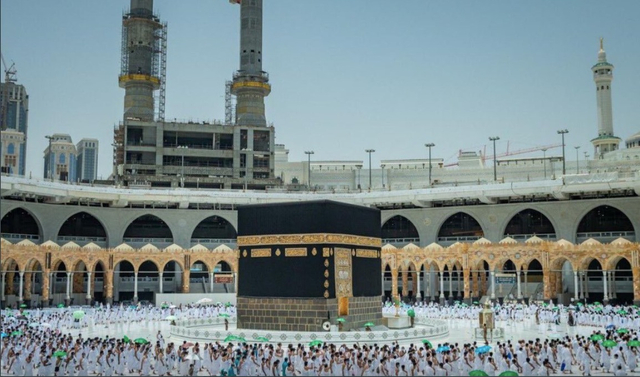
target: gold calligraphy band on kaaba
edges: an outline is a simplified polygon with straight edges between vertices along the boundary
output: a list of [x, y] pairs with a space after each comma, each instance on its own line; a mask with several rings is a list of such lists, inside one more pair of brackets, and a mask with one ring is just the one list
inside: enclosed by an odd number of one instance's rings
[[344, 234], [322, 233], [317, 234], [273, 235], [249, 236], [240, 236], [236, 239], [238, 247], [260, 245], [293, 245], [316, 244], [341, 244], [357, 246], [381, 247], [381, 238], [358, 236]]

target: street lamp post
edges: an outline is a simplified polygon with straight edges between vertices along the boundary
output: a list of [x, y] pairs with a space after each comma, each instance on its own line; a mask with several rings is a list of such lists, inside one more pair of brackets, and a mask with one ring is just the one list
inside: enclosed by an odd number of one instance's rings
[[362, 167], [363, 166], [358, 164], [357, 166], [356, 164], [357, 172], [357, 189], [360, 190], [361, 190], [361, 186], [360, 173]]
[[546, 151], [549, 149], [547, 148], [543, 148], [541, 149], [543, 152], [543, 162], [544, 178], [546, 181]]
[[579, 174], [579, 152], [580, 146], [576, 146], [574, 147], [576, 150], [576, 174]]
[[314, 151], [306, 151], [303, 153], [307, 154], [308, 158], [308, 182], [309, 190], [311, 190], [311, 174], [310, 163], [311, 155], [314, 154]]
[[182, 153], [181, 154], [181, 187], [184, 188], [184, 154], [186, 149], [188, 149], [188, 146], [178, 146], [177, 149], [180, 149]]
[[427, 147], [429, 151], [428, 157], [429, 159], [429, 175], [428, 179], [429, 185], [430, 187], [432, 184], [432, 172], [431, 153], [431, 148], [435, 146], [435, 144], [433, 143], [428, 143], [424, 146]]
[[497, 136], [495, 137], [489, 137], [489, 140], [493, 142], [493, 148], [494, 174], [494, 182], [497, 182], [497, 168], [496, 149], [496, 141], [501, 139]]
[[366, 149], [365, 152], [369, 154], [369, 190], [371, 190], [372, 186], [372, 173], [371, 158], [371, 154], [376, 151], [373, 149]]
[[562, 129], [564, 130], [558, 130], [557, 133], [562, 135], [562, 144], [563, 162], [563, 175], [567, 174], [566, 173], [566, 169], [565, 152], [565, 134], [569, 132], [567, 129]]
[[48, 135], [46, 135], [45, 138], [47, 138], [49, 143], [49, 153], [48, 157], [49, 161], [49, 172], [51, 181], [53, 181], [53, 168], [52, 149], [52, 141], [53, 137]]

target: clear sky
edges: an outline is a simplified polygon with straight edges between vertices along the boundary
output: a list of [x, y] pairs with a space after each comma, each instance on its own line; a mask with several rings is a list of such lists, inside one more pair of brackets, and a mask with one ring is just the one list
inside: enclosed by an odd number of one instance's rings
[[[589, 0], [547, 1], [305, 0], [265, 0], [263, 68], [269, 72], [273, 90], [266, 100], [267, 119], [276, 126], [276, 142], [286, 144], [290, 160], [305, 160], [304, 150], [315, 150], [315, 160], [367, 160], [365, 149], [374, 148], [373, 166], [383, 159], [427, 158], [426, 142], [436, 143], [432, 157], [454, 162], [458, 150], [491, 150], [488, 136], [500, 136], [497, 151], [516, 150], [561, 142], [556, 130], [567, 127], [568, 159], [575, 159], [574, 145], [594, 155], [590, 140], [597, 135], [596, 94], [590, 67], [596, 63], [600, 36], [604, 37], [608, 61], [615, 66], [613, 87], [614, 132], [623, 139], [640, 130], [640, 0], [602, 2]], [[86, 136], [100, 139], [99, 175], [106, 177], [111, 173], [113, 128], [122, 118], [124, 90], [118, 87], [122, 12], [130, 6], [128, 0], [1, 0], [1, 48], [6, 60], [16, 62], [18, 80], [30, 94], [29, 143], [27, 169], [36, 177], [42, 177], [45, 135], [57, 132], [70, 134], [75, 142]], [[239, 66], [239, 8], [223, 0], [155, 0], [155, 11], [168, 25], [168, 45], [166, 119], [224, 119], [224, 83]], [[546, 154], [561, 155], [559, 148]]]

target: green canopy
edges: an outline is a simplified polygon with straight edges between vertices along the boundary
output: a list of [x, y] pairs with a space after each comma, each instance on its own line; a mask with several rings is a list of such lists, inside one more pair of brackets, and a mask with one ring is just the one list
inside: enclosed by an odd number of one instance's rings
[[407, 312], [407, 314], [408, 316], [413, 318], [414, 316], [415, 318], [415, 311], [413, 309], [409, 309]]
[[239, 342], [246, 342], [246, 339], [233, 335], [228, 335], [224, 340], [224, 342], [238, 341]]
[[85, 312], [80, 310], [73, 312], [73, 318], [78, 320], [83, 318], [85, 316]]
[[600, 334], [595, 334], [590, 336], [590, 340], [595, 341], [603, 340], [604, 339], [604, 335]]
[[628, 311], [623, 310], [620, 310], [616, 313], [623, 315], [629, 314], [626, 312]]
[[547, 307], [548, 305], [548, 303], [543, 303], [542, 305], [543, 307]]
[[142, 338], [138, 338], [134, 340], [134, 343], [139, 344], [147, 344], [150, 342], [146, 339]]
[[601, 303], [596, 301], [596, 302], [593, 303], [593, 305], [601, 305]]
[[577, 306], [583, 306], [585, 305], [581, 302], [579, 302], [578, 301]]
[[462, 302], [461, 307], [468, 307], [468, 304], [464, 303], [463, 304]]
[[469, 376], [488, 376], [488, 374], [482, 370], [473, 370], [469, 372]]
[[364, 327], [372, 327], [376, 325], [372, 322], [368, 322], [364, 324]]
[[339, 319], [338, 317], [336, 321], [338, 322], [342, 322], [343, 323], [347, 321], [345, 319], [340, 317]]
[[61, 303], [56, 306], [59, 308], [64, 308], [64, 304], [62, 303]]
[[594, 311], [599, 312], [603, 311], [602, 310], [602, 307], [598, 307], [594, 309]]
[[315, 346], [322, 345], [323, 343], [323, 341], [321, 340], [314, 340], [308, 344], [310, 345], [308, 346]]
[[519, 374], [517, 372], [509, 370], [503, 372], [498, 376], [503, 376], [510, 377], [519, 376]]
[[615, 331], [619, 334], [624, 334], [629, 332], [629, 330], [625, 328], [621, 328]]
[[606, 348], [612, 348], [616, 346], [617, 346], [617, 342], [616, 342], [612, 340], [606, 340], [601, 344]]
[[636, 305], [631, 305], [632, 308], [638, 308], [638, 306]]
[[433, 348], [433, 347], [432, 343], [428, 340], [423, 338], [422, 343], [429, 348]]
[[21, 331], [15, 331], [10, 334], [13, 336], [19, 336], [23, 335], [23, 332]]
[[473, 301], [472, 304], [477, 305], [480, 303], [477, 301]]
[[125, 335], [123, 338], [123, 340], [125, 343], [129, 343], [130, 342], [130, 338], [129, 337]]
[[67, 356], [67, 352], [63, 351], [57, 351], [53, 353], [53, 356], [56, 357], [63, 357]]
[[268, 342], [269, 340], [268, 338], [264, 337], [259, 337], [254, 340], [258, 341], [263, 342]]
[[640, 341], [636, 340], [632, 340], [627, 343], [627, 345], [630, 347], [639, 347], [640, 345]]
[[162, 306], [161, 304], [161, 309], [167, 309], [169, 306], [165, 304], [163, 304]]
[[218, 315], [218, 317], [229, 318], [230, 316], [230, 315], [226, 313], [222, 313]]
[[27, 305], [26, 304], [22, 304], [21, 303], [20, 308], [27, 308]]

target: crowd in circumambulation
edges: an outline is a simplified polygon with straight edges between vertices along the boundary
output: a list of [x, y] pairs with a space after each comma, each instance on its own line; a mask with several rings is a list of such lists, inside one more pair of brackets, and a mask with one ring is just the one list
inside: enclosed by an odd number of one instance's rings
[[[219, 305], [156, 308], [148, 307], [102, 307], [77, 320], [70, 309], [33, 310], [28, 312], [6, 311], [2, 313], [2, 344], [0, 355], [3, 375], [78, 376], [149, 375], [169, 375], [330, 376], [403, 376], [408, 375], [441, 376], [468, 375], [469, 371], [480, 370], [496, 376], [505, 371], [514, 371], [521, 375], [542, 376], [565, 373], [590, 375], [595, 372], [622, 375], [635, 371], [640, 354], [638, 336], [640, 321], [635, 307], [590, 306], [570, 307], [508, 304], [494, 307], [497, 318], [503, 321], [536, 321], [542, 326], [553, 326], [562, 320], [577, 326], [593, 326], [583, 335], [568, 335], [554, 339], [544, 338], [487, 342], [470, 338], [468, 342], [458, 343], [429, 342], [370, 344], [321, 344], [317, 345], [268, 343], [249, 339], [245, 342], [211, 343], [169, 342], [160, 331], [146, 339], [135, 339], [107, 337], [89, 338], [82, 336], [83, 326], [110, 326], [134, 321], [160, 321], [171, 315], [181, 318], [208, 318], [222, 314], [235, 315], [235, 307]], [[458, 305], [448, 306], [418, 304], [412, 307], [418, 317], [474, 320], [482, 307]], [[78, 326], [73, 337], [67, 330]], [[396, 308], [385, 306], [383, 312], [390, 312]]]

